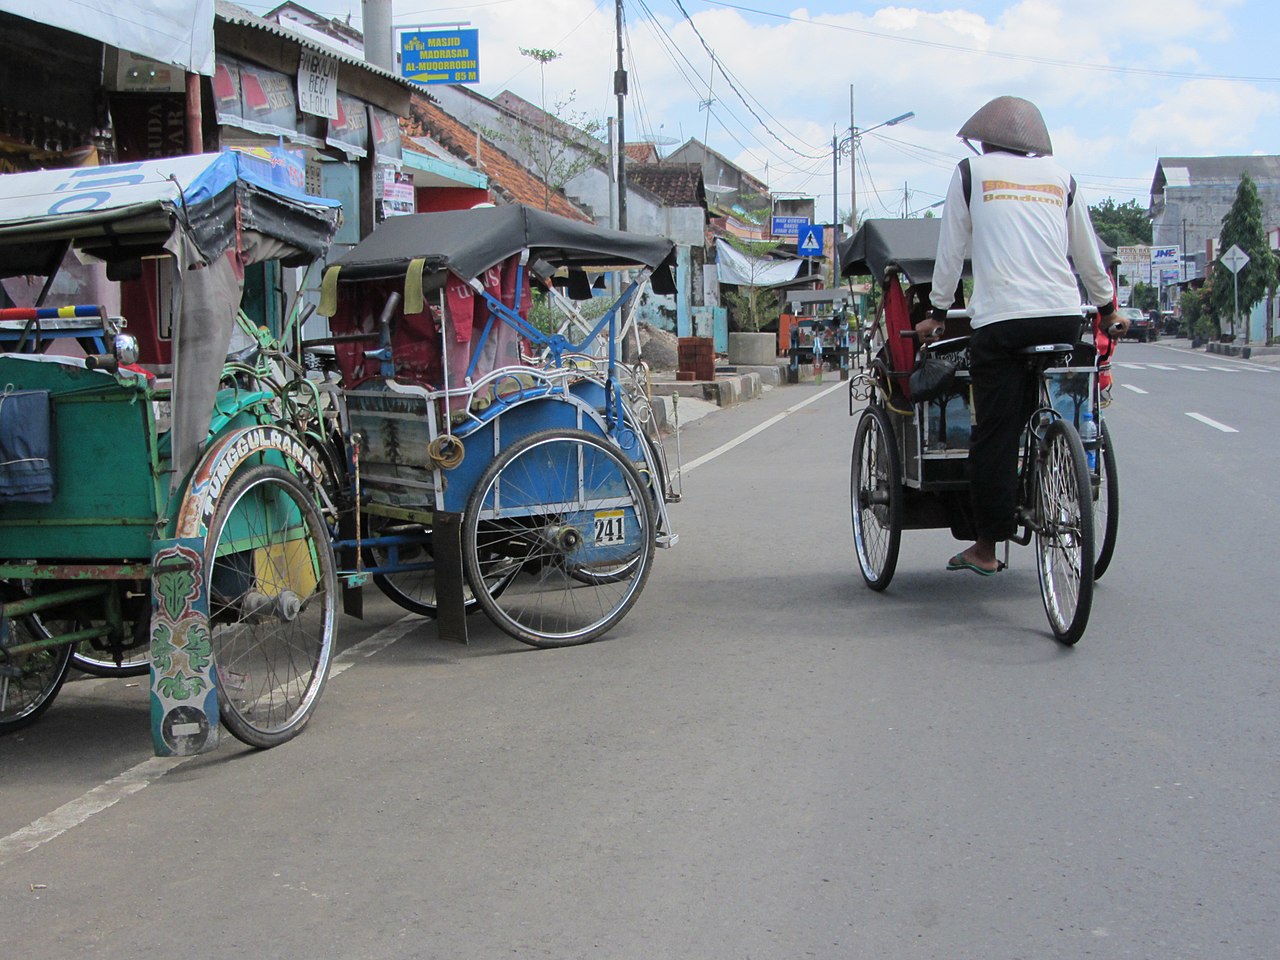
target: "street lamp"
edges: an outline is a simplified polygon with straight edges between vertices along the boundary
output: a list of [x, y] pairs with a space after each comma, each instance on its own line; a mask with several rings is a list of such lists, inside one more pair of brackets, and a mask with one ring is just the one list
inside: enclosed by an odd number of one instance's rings
[[833, 263], [834, 267], [833, 284], [839, 284], [838, 246], [839, 232], [838, 201], [838, 161], [841, 154], [847, 150], [850, 156], [851, 174], [851, 224], [856, 233], [857, 226], [856, 181], [856, 153], [860, 138], [867, 133], [883, 127], [893, 126], [913, 118], [915, 114], [912, 110], [891, 119], [864, 129], [851, 124], [848, 135], [841, 139], [837, 133], [832, 137], [833, 166]]

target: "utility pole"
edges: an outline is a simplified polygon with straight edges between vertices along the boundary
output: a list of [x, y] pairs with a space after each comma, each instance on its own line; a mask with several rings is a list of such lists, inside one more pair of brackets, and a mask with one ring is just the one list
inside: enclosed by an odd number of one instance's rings
[[856, 234], [858, 228], [856, 178], [856, 155], [858, 143], [857, 128], [854, 122], [854, 87], [850, 83], [850, 169], [851, 191], [851, 231]]
[[840, 237], [840, 226], [838, 216], [838, 171], [839, 139], [838, 134], [833, 133], [832, 142], [833, 165], [832, 234], [832, 243], [831, 252], [833, 268], [832, 289], [838, 288], [840, 281], [840, 269], [838, 245]]
[[617, 59], [617, 66], [614, 79], [614, 89], [617, 99], [617, 120], [618, 142], [617, 175], [618, 205], [618, 228], [624, 232], [627, 228], [626, 199], [626, 175], [625, 164], [626, 160], [624, 122], [625, 97], [627, 92], [627, 75], [624, 68], [623, 53], [623, 0], [615, 0]]

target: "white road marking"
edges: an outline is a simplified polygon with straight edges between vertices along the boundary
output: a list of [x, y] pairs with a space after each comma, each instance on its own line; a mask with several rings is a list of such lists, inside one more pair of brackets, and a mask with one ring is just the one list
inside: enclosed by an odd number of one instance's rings
[[1236, 367], [1216, 366], [1211, 366], [1210, 369], [1219, 371], [1232, 373], [1241, 372], [1241, 368]]
[[[172, 770], [195, 758], [190, 756], [178, 757], [154, 757], [140, 763], [22, 828], [0, 839], [0, 864], [19, 854], [29, 852], [74, 828], [123, 799], [145, 788]], [[360, 660], [373, 655], [400, 639], [423, 622], [421, 617], [410, 614], [384, 628], [335, 657], [330, 668], [330, 679], [339, 675]]]
[[789, 415], [839, 389], [848, 389], [848, 382], [837, 382], [830, 387], [815, 394], [763, 422], [732, 440], [682, 466], [678, 472], [680, 476], [724, 454], [784, 419]]
[[1193, 419], [1198, 421], [1225, 433], [1238, 433], [1239, 431], [1232, 427], [1228, 426], [1196, 412], [1187, 412], [1186, 415]]
[[1117, 362], [1113, 365], [1123, 368], [1137, 370], [1145, 369], [1145, 365], [1125, 362]]
[[1148, 391], [1128, 383], [1124, 383], [1120, 386], [1135, 393], [1143, 395], [1147, 395]]
[[1166, 371], [1175, 371], [1177, 367], [1160, 364], [1152, 363], [1147, 365], [1151, 368]]
[[1186, 365], [1181, 365], [1180, 369], [1201, 372], [1207, 372], [1206, 368], [1198, 366]]

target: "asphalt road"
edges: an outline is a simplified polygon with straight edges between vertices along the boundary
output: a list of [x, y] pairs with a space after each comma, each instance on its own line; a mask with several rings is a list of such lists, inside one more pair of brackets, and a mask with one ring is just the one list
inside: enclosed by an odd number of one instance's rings
[[372, 594], [368, 621], [342, 621], [344, 655], [308, 731], [287, 746], [259, 754], [228, 740], [215, 754], [178, 763], [150, 760], [145, 682], [77, 680], [36, 726], [0, 741], [0, 911], [6, 955], [25, 959], [200, 954], [260, 958], [894, 958], [1270, 958], [1280, 937], [1275, 614], [1279, 369], [1159, 345], [1123, 345], [1108, 422], [1118, 451], [1123, 506], [1116, 559], [1097, 589], [1089, 630], [1076, 649], [1059, 648], [1048, 633], [1029, 550], [1014, 547], [1011, 570], [989, 580], [942, 569], [955, 544], [944, 531], [906, 532], [896, 578], [884, 595], [866, 590], [856, 570], [847, 506], [852, 426], [842, 385], [795, 385], [696, 421], [682, 435], [684, 501], [672, 508], [681, 543], [659, 554], [647, 589], [630, 616], [602, 642], [554, 652], [528, 649], [474, 618], [470, 646], [451, 645]]

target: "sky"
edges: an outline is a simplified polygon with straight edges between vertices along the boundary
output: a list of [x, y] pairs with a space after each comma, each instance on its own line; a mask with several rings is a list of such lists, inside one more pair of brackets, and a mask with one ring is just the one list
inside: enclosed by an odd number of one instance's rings
[[[813, 0], [807, 4], [769, 0], [623, 0], [623, 44], [629, 87], [623, 122], [627, 141], [650, 139], [662, 154], [695, 137], [768, 184], [776, 196], [813, 196], [819, 221], [850, 211], [851, 158], [845, 153], [833, 173], [832, 140], [857, 128], [857, 201], [860, 216], [918, 215], [943, 198], [954, 164], [969, 152], [954, 133], [973, 112], [996, 95], [1011, 94], [1033, 100], [1044, 114], [1058, 159], [1073, 173], [1087, 202], [1136, 200], [1145, 208], [1158, 157], [1280, 154], [1280, 64], [1273, 39], [1280, 34], [1280, 2], [1265, 0], [928, 0], [895, 4], [874, 0]], [[481, 80], [472, 88], [490, 98], [506, 89], [547, 108], [564, 105], [566, 118], [603, 121], [617, 113], [612, 79], [616, 63], [615, 0], [392, 0], [395, 28], [464, 25], [479, 31]], [[304, 7], [361, 24], [360, 0], [313, 0]], [[555, 50], [560, 56], [542, 68], [519, 49]], [[891, 126], [878, 126], [909, 111], [913, 118]], [[275, 4], [240, 3], [260, 14]]]

